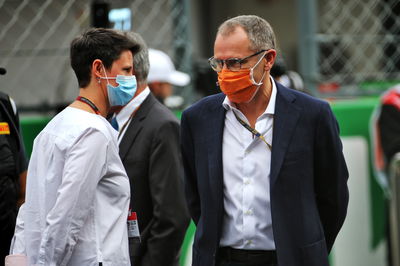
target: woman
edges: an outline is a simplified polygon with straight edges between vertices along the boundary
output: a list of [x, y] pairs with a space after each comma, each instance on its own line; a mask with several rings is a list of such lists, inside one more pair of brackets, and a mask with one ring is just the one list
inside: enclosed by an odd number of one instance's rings
[[124, 105], [132, 98], [136, 90], [136, 81], [133, 75], [133, 56], [140, 48], [132, 43], [122, 34], [114, 30], [100, 29], [91, 29], [72, 41], [70, 53], [71, 65], [77, 77], [80, 88], [78, 97], [73, 103], [52, 119], [35, 140], [31, 159], [28, 170], [26, 200], [18, 215], [16, 230], [11, 248], [11, 254], [23, 253], [28, 256], [28, 265], [130, 265], [129, 259], [127, 229], [126, 225], [130, 198], [129, 181], [118, 155], [117, 134], [105, 118], [111, 109]]

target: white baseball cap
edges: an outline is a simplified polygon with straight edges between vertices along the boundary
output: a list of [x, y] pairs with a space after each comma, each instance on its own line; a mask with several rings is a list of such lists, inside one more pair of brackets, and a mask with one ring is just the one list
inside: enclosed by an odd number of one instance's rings
[[149, 49], [149, 55], [150, 67], [148, 77], [147, 79], [148, 83], [159, 81], [157, 82], [167, 82], [173, 85], [178, 86], [186, 86], [190, 81], [190, 76], [187, 74], [176, 70], [170, 57], [165, 53], [159, 50]]

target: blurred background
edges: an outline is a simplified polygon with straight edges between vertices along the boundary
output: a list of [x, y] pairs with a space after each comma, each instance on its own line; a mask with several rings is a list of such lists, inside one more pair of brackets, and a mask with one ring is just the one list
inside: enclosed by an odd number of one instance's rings
[[[329, 100], [340, 125], [344, 150], [350, 173], [349, 185], [350, 191], [349, 215], [336, 243], [330, 260], [333, 266], [375, 266], [386, 265], [386, 254], [388, 250], [385, 239], [386, 224], [383, 192], [374, 176], [372, 161], [370, 125], [371, 116], [378, 105], [380, 94], [400, 81], [400, 1], [390, 0], [213, 0], [116, 0], [110, 1], [74, 0], [0, 0], [0, 65], [7, 73], [0, 77], [0, 90], [9, 94], [15, 101], [19, 110], [25, 144], [30, 154], [33, 138], [54, 115], [77, 97], [78, 85], [69, 63], [69, 46], [72, 39], [88, 27], [108, 27], [141, 33], [150, 48], [163, 50], [172, 58], [177, 69], [190, 74], [192, 82], [187, 86], [174, 89], [174, 95], [184, 100], [179, 106], [172, 106], [178, 116], [183, 109], [202, 97], [219, 91], [215, 85], [216, 75], [208, 65], [207, 59], [213, 55], [213, 44], [216, 31], [220, 23], [230, 17], [245, 14], [258, 15], [268, 20], [274, 29], [278, 42], [278, 50], [286, 69], [298, 74], [307, 93]], [[190, 227], [184, 245], [181, 264], [190, 265], [190, 243], [194, 228]]]
[[400, 28], [400, 1], [385, 0], [249, 0], [245, 2], [238, 0], [118, 0], [108, 1], [76, 0], [0, 0], [0, 67], [6, 68], [8, 74], [1, 77], [1, 89], [12, 96], [17, 103], [21, 112], [35, 110], [43, 110], [70, 102], [76, 95], [77, 83], [69, 64], [69, 45], [71, 40], [85, 29], [92, 26], [117, 28], [124, 30], [132, 30], [141, 34], [151, 48], [163, 50], [171, 56], [177, 69], [190, 74], [193, 82], [185, 88], [177, 88], [174, 93], [185, 98], [186, 106], [205, 94], [216, 92], [214, 76], [208, 65], [206, 60], [213, 55], [213, 43], [218, 25], [227, 18], [242, 14], [255, 14], [266, 18], [272, 25], [276, 33], [279, 49], [288, 69], [297, 71], [304, 80], [305, 86], [313, 95], [342, 97], [378, 94], [400, 79], [400, 50], [397, 45]]

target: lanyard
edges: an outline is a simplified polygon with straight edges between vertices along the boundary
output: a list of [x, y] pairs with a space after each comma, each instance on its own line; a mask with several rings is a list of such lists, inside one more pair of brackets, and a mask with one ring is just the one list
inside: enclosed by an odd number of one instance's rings
[[235, 111], [232, 110], [236, 118], [240, 124], [253, 134], [253, 136], [255, 136], [262, 140], [267, 145], [270, 150], [272, 150], [272, 145], [267, 142], [262, 134], [260, 133], [255, 129], [254, 129], [244, 121], [238, 117], [238, 116]]
[[124, 131], [126, 127], [132, 119], [139, 108], [141, 106], [139, 105], [131, 114], [128, 119], [123, 125], [119, 131], [118, 138], [119, 139], [121, 135]]
[[96, 105], [91, 101], [85, 97], [82, 96], [78, 96], [76, 99], [76, 100], [84, 103], [90, 106], [95, 113], [99, 115], [100, 113], [100, 112]]

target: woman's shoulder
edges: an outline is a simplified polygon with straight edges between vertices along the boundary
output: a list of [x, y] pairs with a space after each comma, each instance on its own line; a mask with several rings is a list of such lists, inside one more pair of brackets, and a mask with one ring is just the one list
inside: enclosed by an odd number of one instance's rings
[[112, 127], [108, 123], [106, 119], [99, 115], [94, 114], [72, 107], [68, 107], [58, 114], [52, 119], [41, 133], [63, 139], [68, 142], [74, 142], [83, 135], [88, 134], [99, 133], [103, 135], [107, 141], [110, 141], [113, 137]]

